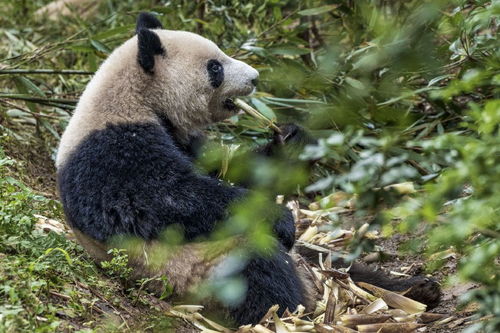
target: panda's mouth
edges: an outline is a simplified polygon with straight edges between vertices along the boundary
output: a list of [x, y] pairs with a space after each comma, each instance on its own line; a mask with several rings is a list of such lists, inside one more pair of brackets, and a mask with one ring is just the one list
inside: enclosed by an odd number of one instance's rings
[[237, 109], [237, 107], [232, 98], [226, 98], [223, 103], [224, 108], [230, 111], [236, 111]]

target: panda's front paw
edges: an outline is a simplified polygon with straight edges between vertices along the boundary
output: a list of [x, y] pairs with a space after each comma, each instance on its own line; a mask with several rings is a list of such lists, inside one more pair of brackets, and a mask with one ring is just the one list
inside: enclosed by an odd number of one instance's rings
[[280, 133], [284, 142], [292, 141], [302, 132], [304, 132], [304, 129], [298, 125], [293, 123], [289, 123], [278, 126], [280, 127], [281, 133]]
[[280, 144], [306, 144], [313, 140], [309, 135], [304, 128], [294, 123], [286, 123], [288, 124], [283, 124], [279, 126], [280, 132], [275, 134], [273, 141]]

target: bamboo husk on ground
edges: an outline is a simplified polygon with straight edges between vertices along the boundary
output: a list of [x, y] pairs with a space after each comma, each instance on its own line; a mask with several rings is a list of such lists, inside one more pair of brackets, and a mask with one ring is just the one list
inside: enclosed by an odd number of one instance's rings
[[[360, 283], [356, 284], [348, 277], [348, 271], [332, 268], [330, 264], [332, 252], [340, 256], [344, 252], [345, 243], [354, 237], [377, 238], [377, 234], [370, 231], [364, 225], [357, 230], [353, 228], [332, 230], [323, 227], [331, 224], [328, 214], [319, 213], [312, 218], [311, 210], [302, 210], [296, 202], [290, 202], [286, 204], [292, 210], [298, 226], [296, 235], [298, 244], [314, 250], [322, 254], [322, 258], [316, 265], [303, 261], [299, 261], [299, 265], [303, 265], [310, 274], [315, 287], [322, 296], [317, 301], [315, 310], [312, 314], [304, 313], [303, 308], [293, 313], [287, 311], [280, 319], [277, 314], [278, 306], [271, 307], [266, 315], [258, 325], [246, 325], [239, 328], [237, 332], [253, 332], [257, 333], [282, 332], [308, 332], [331, 333], [376, 332], [415, 332], [427, 327], [437, 327], [446, 323], [449, 315], [426, 313], [425, 305], [410, 299], [400, 294], [367, 284]], [[187, 314], [182, 316], [186, 321], [194, 320], [193, 324], [202, 331], [209, 332], [227, 332], [227, 327], [223, 330], [216, 328], [200, 315]], [[343, 194], [338, 196], [347, 199]], [[350, 214], [345, 211], [339, 214]], [[318, 205], [316, 212], [321, 210]]]

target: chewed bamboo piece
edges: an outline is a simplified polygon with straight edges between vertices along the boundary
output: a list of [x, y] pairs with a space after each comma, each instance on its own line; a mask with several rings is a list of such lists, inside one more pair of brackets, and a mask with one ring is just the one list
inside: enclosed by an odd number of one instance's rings
[[274, 122], [263, 115], [258, 111], [240, 99], [235, 99], [234, 101], [235, 105], [242, 109], [245, 112], [255, 118], [266, 123], [268, 125], [275, 131], [278, 133], [281, 133], [281, 130]]
[[363, 282], [359, 282], [358, 284], [365, 289], [369, 290], [371, 292], [384, 300], [386, 304], [394, 308], [403, 310], [407, 313], [412, 314], [418, 313], [425, 312], [427, 306], [421, 303], [394, 292], [386, 290], [382, 288]]

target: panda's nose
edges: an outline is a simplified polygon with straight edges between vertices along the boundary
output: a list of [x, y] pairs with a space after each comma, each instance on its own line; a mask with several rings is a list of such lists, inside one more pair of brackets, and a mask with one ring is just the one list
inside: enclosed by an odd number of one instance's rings
[[252, 69], [250, 77], [250, 81], [253, 86], [256, 87], [258, 83], [259, 73], [258, 71], [253, 68], [250, 69]]
[[256, 87], [258, 83], [259, 73], [258, 71], [249, 65], [245, 63], [238, 60], [234, 60], [238, 66], [238, 77], [243, 79], [243, 80], [239, 82], [247, 88], [252, 88], [252, 89]]

